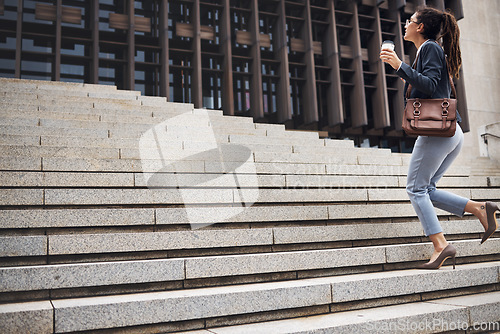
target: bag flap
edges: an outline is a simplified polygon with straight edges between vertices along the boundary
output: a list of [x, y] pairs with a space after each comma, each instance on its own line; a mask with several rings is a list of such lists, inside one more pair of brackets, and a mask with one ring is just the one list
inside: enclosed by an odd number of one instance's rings
[[[442, 120], [442, 116], [443, 106], [442, 108], [443, 99], [419, 99], [420, 105], [419, 109], [420, 113], [419, 117], [419, 121], [432, 120], [438, 121]], [[456, 107], [457, 103], [456, 99], [448, 99], [449, 106], [448, 107], [448, 114], [447, 119], [452, 120], [456, 119]], [[416, 99], [408, 99], [405, 110], [405, 115], [407, 119], [414, 119], [414, 110], [413, 103], [416, 102]]]
[[[442, 125], [442, 121], [427, 121], [419, 120], [418, 123], [418, 127], [419, 128], [415, 127], [415, 121], [412, 119], [410, 123], [411, 128], [415, 129], [424, 130], [437, 130], [441, 129]], [[448, 129], [452, 126], [453, 122], [449, 120], [445, 122], [445, 127], [442, 129], [444, 130]]]

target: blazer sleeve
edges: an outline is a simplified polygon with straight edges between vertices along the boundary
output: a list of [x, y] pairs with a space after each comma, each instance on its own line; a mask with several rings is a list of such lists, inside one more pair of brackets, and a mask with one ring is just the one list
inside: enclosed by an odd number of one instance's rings
[[412, 85], [413, 89], [416, 89], [429, 97], [433, 95], [436, 90], [444, 68], [442, 57], [443, 52], [440, 46], [435, 43], [427, 43], [420, 51], [417, 67], [422, 69], [420, 73], [407, 64], [403, 62], [400, 68], [397, 72], [398, 75]]

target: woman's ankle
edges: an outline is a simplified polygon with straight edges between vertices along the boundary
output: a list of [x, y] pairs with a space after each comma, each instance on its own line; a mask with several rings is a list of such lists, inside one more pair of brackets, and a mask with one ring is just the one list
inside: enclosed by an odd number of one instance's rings
[[434, 250], [439, 253], [443, 251], [449, 244], [447, 242], [444, 244], [434, 245]]
[[440, 252], [449, 245], [445, 237], [444, 236], [443, 232], [440, 232], [429, 236], [433, 244], [434, 248], [435, 251], [439, 253]]
[[482, 216], [486, 211], [485, 212], [486, 206], [486, 202], [477, 202], [470, 200], [467, 204], [465, 208], [465, 211], [474, 215], [479, 218], [482, 218], [479, 216]]

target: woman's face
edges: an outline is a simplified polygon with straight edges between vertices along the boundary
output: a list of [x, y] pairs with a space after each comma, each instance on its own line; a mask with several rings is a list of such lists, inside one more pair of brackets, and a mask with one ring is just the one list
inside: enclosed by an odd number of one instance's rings
[[405, 30], [404, 40], [409, 41], [414, 41], [417, 36], [418, 36], [419, 32], [417, 32], [418, 27], [419, 29], [420, 24], [416, 22], [418, 22], [417, 17], [417, 13], [414, 13], [409, 20], [406, 21]]

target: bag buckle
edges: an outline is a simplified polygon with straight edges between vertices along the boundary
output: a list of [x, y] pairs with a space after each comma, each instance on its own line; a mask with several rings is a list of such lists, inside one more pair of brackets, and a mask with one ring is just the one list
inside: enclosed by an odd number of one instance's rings
[[447, 100], [444, 100], [441, 105], [442, 107], [442, 115], [443, 117], [447, 117], [448, 113], [448, 108], [450, 104]]
[[421, 103], [418, 99], [414, 101], [413, 104], [414, 111], [413, 112], [414, 117], [418, 118], [420, 114], [420, 110], [418, 109], [421, 107]]

